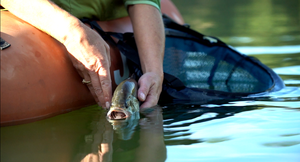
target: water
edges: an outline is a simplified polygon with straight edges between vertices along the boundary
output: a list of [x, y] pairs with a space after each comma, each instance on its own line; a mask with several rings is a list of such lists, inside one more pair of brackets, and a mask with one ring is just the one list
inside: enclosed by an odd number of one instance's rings
[[296, 162], [300, 161], [300, 47], [300, 0], [229, 0], [225, 1], [221, 0], [208, 1], [202, 0], [191, 0], [187, 1], [172, 0], [178, 7], [187, 23], [203, 34], [217, 36], [243, 53], [257, 57], [262, 62], [274, 70], [283, 79], [286, 86], [283, 90], [270, 94], [266, 97], [254, 100], [226, 101], [211, 102], [203, 104], [165, 105], [156, 108], [139, 121], [139, 126], [129, 142], [119, 139], [119, 135], [115, 132], [105, 118], [105, 112], [98, 107], [92, 106], [44, 120], [28, 124], [6, 127], [1, 127], [1, 161], [45, 161], [83, 161], [89, 159], [96, 161], [165, 161], [169, 162], [184, 161], [194, 162], [203, 161], [272, 161]]

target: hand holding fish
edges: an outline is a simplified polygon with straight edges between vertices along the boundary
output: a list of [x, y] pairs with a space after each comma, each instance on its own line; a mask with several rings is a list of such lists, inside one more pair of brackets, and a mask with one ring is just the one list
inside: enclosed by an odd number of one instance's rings
[[163, 79], [163, 75], [159, 75], [155, 73], [151, 72], [149, 72], [142, 75], [138, 82], [139, 86], [138, 93], [138, 99], [143, 102], [145, 102], [139, 107], [142, 108], [148, 108], [156, 105], [158, 102], [162, 88]]
[[160, 94], [162, 90], [163, 76], [163, 64], [164, 52], [165, 38], [164, 27], [162, 19], [161, 14], [157, 9], [148, 5], [139, 4], [141, 5], [133, 5], [128, 7], [128, 12], [132, 22], [133, 26], [134, 33], [140, 59], [141, 67], [144, 74], [141, 77], [138, 82], [139, 86], [138, 93], [138, 99], [143, 102], [140, 108], [143, 108], [155, 106], [157, 104]]
[[78, 29], [79, 33], [73, 35], [73, 39], [64, 43], [70, 53], [70, 57], [74, 67], [84, 80], [88, 82], [87, 85], [94, 98], [98, 105], [104, 108], [108, 109], [109, 107], [112, 94], [111, 78], [109, 69], [111, 64], [109, 48], [108, 44], [103, 40], [101, 36], [87, 26], [80, 23], [82, 28]]

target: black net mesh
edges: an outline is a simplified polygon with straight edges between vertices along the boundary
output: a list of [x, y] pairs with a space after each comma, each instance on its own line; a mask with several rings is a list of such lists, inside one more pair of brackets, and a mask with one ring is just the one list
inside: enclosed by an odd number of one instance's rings
[[166, 46], [164, 60], [164, 71], [180, 79], [187, 87], [213, 90], [236, 93], [254, 93], [263, 92], [272, 87], [273, 81], [270, 75], [262, 68], [255, 63], [249, 60], [250, 57], [239, 54], [228, 48], [217, 46], [208, 47], [193, 40], [179, 38], [173, 37], [166, 37]]
[[[280, 77], [269, 68], [257, 60], [234, 51], [225, 44], [215, 38], [205, 36], [184, 26], [177, 24], [170, 19], [164, 16], [164, 21], [166, 37], [164, 63], [164, 82], [162, 92], [160, 96], [160, 100], [187, 101], [185, 100], [201, 101], [205, 101], [224, 99], [233, 99], [248, 96], [252, 94], [258, 95], [257, 93], [268, 91], [270, 92], [282, 89], [284, 85]], [[122, 53], [128, 58], [130, 71], [134, 73], [137, 79], [143, 74], [141, 68], [138, 52], [133, 33], [118, 33], [104, 32], [96, 21], [91, 21], [87, 19], [82, 19], [83, 22], [88, 23], [111, 45], [115, 44]], [[110, 36], [113, 36], [119, 40], [117, 44]]]

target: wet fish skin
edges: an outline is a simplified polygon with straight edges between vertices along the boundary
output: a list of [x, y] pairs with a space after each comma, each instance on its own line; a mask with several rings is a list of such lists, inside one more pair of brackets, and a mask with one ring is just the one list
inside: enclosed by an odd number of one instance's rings
[[119, 138], [123, 140], [127, 140], [131, 139], [132, 136], [138, 123], [140, 118], [139, 107], [139, 102], [137, 98], [137, 90], [138, 86], [136, 81], [132, 77], [125, 80], [118, 85], [114, 92], [114, 93], [111, 106], [107, 114], [107, 120], [112, 124], [113, 128], [119, 136]]
[[107, 114], [107, 118], [111, 120], [127, 119], [130, 117], [139, 118], [139, 115], [137, 116], [139, 113], [139, 102], [137, 98], [137, 90], [138, 86], [136, 81], [132, 78], [128, 78], [119, 84], [115, 90], [114, 93], [112, 100], [112, 103], [108, 113]]

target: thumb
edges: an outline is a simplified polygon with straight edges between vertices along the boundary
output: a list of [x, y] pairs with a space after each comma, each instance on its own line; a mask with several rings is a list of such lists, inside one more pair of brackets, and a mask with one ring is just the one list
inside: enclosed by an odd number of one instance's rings
[[150, 85], [149, 82], [145, 81], [144, 81], [141, 79], [140, 79], [138, 84], [139, 84], [138, 94], [138, 98], [140, 101], [144, 101], [146, 100], [146, 96], [148, 95], [150, 89]]

